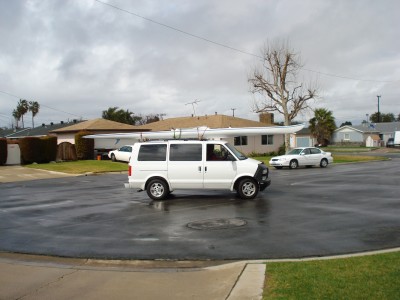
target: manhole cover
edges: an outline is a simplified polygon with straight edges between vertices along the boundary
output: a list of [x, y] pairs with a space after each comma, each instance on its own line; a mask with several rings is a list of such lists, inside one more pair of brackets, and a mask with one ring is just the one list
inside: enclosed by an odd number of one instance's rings
[[235, 218], [231, 218], [229, 219], [213, 219], [197, 221], [189, 223], [186, 225], [190, 228], [200, 230], [208, 230], [223, 229], [239, 227], [243, 226], [247, 224], [247, 222], [241, 219]]

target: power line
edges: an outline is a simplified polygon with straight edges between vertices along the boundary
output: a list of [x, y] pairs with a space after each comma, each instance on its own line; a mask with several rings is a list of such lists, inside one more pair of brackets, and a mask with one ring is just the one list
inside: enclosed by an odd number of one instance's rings
[[[43, 104], [40, 104], [41, 107], [45, 107], [52, 110], [60, 112], [71, 115], [76, 116], [80, 118], [81, 118], [83, 117], [72, 113], [71, 113], [61, 110], [53, 108]], [[13, 97], [20, 99], [23, 99], [23, 97], [20, 97], [16, 95], [3, 91], [0, 90], [1, 93], [6, 94]]]
[[[240, 53], [258, 58], [262, 60], [264, 59], [262, 56], [243, 50], [218, 42], [209, 39], [186, 31], [180, 29], [157, 21], [143, 16], [138, 14], [108, 3], [98, 0], [93, 0], [99, 3], [112, 8], [123, 12], [142, 19], [155, 24], [175, 31], [180, 33], [212, 44], [229, 49], [230, 50], [235, 51]], [[363, 79], [347, 76], [328, 73], [318, 71], [310, 69], [305, 68], [301, 68], [302, 70], [322, 75], [332, 77], [349, 80], [369, 82], [390, 83], [399, 82], [400, 80], [391, 80], [393, 81], [367, 79]]]

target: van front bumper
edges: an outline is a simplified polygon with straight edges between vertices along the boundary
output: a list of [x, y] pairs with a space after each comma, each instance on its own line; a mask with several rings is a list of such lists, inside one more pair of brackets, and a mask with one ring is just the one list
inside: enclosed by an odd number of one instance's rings
[[262, 182], [259, 183], [260, 189], [260, 191], [262, 191], [266, 189], [271, 183], [271, 179], [267, 179], [266, 181]]
[[255, 175], [255, 179], [258, 181], [260, 189], [261, 192], [271, 184], [271, 180], [268, 178], [269, 174], [269, 170], [267, 166], [264, 164], [262, 163], [258, 165], [258, 168]]

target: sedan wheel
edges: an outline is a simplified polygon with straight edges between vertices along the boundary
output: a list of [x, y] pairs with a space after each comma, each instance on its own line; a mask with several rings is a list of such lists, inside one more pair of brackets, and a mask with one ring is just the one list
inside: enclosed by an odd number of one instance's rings
[[328, 166], [328, 162], [327, 159], [322, 159], [320, 163], [320, 167], [323, 168], [327, 167]]
[[111, 155], [111, 159], [114, 163], [116, 160], [116, 158], [114, 154]]
[[294, 169], [298, 168], [298, 162], [295, 160], [291, 160], [293, 161], [290, 161], [289, 167], [290, 169]]

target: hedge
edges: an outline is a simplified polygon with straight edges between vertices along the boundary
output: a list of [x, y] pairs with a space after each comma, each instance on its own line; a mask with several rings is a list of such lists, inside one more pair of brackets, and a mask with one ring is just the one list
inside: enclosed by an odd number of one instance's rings
[[19, 141], [19, 145], [21, 152], [21, 164], [40, 163], [47, 163], [56, 160], [57, 150], [57, 137], [51, 136], [40, 137], [42, 138], [34, 137], [26, 137], [20, 140]]
[[42, 149], [43, 153], [42, 154], [43, 162], [47, 162], [56, 161], [57, 151], [57, 137], [53, 136], [46, 136], [41, 138], [42, 145]]
[[19, 144], [21, 152], [21, 164], [27, 164], [34, 163], [34, 162], [38, 163], [43, 161], [42, 154], [43, 153], [41, 148], [42, 144], [40, 138], [36, 137], [26, 137], [24, 138], [20, 139]]
[[77, 158], [79, 160], [84, 160], [93, 159], [94, 157], [94, 140], [92, 139], [86, 139], [82, 137], [88, 135], [93, 134], [91, 133], [86, 131], [82, 131], [75, 134], [75, 143]]
[[8, 149], [7, 144], [7, 140], [4, 138], [0, 138], [0, 165], [4, 165], [6, 163], [7, 159], [7, 154], [8, 156], [7, 149]]

